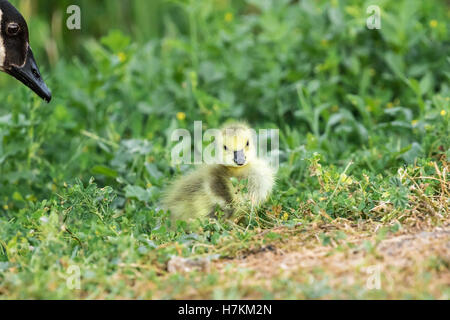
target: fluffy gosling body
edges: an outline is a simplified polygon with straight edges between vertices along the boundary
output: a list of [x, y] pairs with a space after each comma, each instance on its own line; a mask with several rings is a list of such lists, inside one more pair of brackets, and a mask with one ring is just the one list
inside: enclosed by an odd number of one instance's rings
[[[172, 223], [181, 220], [186, 221], [192, 219], [209, 217], [214, 218], [217, 209], [221, 209], [228, 219], [234, 214], [237, 208], [250, 204], [252, 208], [256, 208], [265, 202], [271, 193], [275, 180], [275, 172], [266, 161], [257, 157], [255, 140], [251, 130], [246, 124], [238, 123], [226, 126], [221, 131], [221, 139], [215, 142], [219, 144], [217, 150], [222, 150], [220, 164], [205, 164], [192, 172], [176, 180], [166, 191], [162, 202], [164, 209], [170, 211]], [[233, 185], [231, 178], [248, 181], [247, 186], [248, 193], [244, 196]]]

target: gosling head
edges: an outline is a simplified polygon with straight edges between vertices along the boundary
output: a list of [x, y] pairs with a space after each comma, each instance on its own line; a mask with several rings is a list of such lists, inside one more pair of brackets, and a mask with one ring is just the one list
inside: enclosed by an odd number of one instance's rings
[[21, 14], [7, 0], [0, 0], [0, 71], [5, 72], [20, 81], [34, 92], [45, 101], [50, 102], [51, 98], [51, 93], [43, 80], [33, 55], [29, 42], [29, 35], [27, 23]]
[[252, 162], [256, 157], [256, 149], [254, 131], [249, 128], [244, 124], [239, 123], [226, 126], [222, 130], [222, 140], [221, 142], [223, 150], [223, 164], [228, 167], [240, 168], [245, 166]]

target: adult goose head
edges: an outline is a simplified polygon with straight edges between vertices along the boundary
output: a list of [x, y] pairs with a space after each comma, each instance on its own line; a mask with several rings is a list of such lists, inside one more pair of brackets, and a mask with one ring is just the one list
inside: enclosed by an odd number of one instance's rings
[[5, 0], [0, 0], [0, 70], [14, 77], [28, 87], [44, 100], [50, 102], [52, 96], [41, 75], [29, 43], [29, 35], [27, 23], [23, 17], [12, 4]]

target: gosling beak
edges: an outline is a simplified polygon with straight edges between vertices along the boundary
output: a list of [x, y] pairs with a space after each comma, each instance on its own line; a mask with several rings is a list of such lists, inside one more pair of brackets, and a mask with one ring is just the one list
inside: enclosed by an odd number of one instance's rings
[[245, 163], [246, 160], [243, 149], [239, 151], [235, 151], [234, 154], [234, 162], [239, 166], [243, 166]]
[[43, 80], [38, 68], [32, 51], [28, 45], [27, 57], [24, 65], [20, 67], [14, 66], [7, 70], [5, 70], [6, 72], [20, 81], [28, 87], [33, 91], [40, 97], [48, 103], [51, 101], [52, 95], [49, 89]]

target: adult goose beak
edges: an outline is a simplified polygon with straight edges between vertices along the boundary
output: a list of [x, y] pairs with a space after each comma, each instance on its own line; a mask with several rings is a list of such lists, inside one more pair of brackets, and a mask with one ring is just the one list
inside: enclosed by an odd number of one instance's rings
[[26, 58], [24, 65], [20, 66], [12, 66], [7, 70], [5, 70], [8, 74], [14, 77], [28, 87], [33, 91], [40, 97], [48, 103], [52, 100], [52, 96], [51, 92], [43, 80], [31, 49], [29, 45], [28, 48]]

